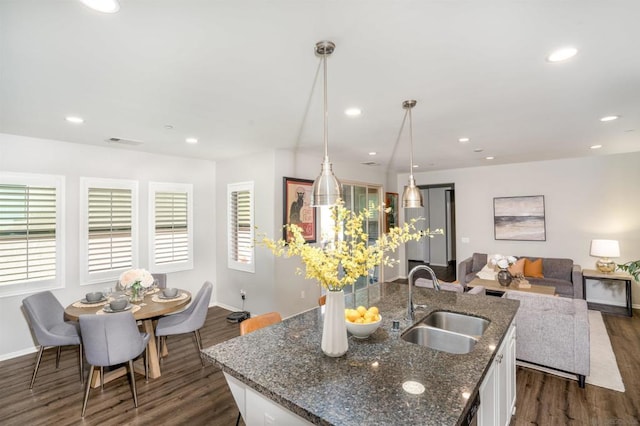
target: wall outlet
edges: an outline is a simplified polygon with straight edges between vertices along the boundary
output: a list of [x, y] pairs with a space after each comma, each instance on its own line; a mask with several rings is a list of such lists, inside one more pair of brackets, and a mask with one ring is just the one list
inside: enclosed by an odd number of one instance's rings
[[305, 292], [303, 289], [301, 292], [301, 296], [300, 296], [303, 300], [305, 297]]
[[468, 243], [470, 242], [470, 238], [466, 237], [461, 237], [461, 242], [464, 243]]

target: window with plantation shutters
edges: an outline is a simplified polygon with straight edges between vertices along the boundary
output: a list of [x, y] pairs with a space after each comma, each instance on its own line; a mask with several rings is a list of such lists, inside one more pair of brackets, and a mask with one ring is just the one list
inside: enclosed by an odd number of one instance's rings
[[229, 268], [250, 272], [254, 272], [254, 235], [253, 186], [253, 182], [228, 184], [228, 264]]
[[155, 272], [172, 272], [193, 269], [192, 206], [192, 185], [188, 184], [158, 183], [152, 181], [149, 185], [150, 227], [149, 253], [150, 257], [149, 268]]
[[80, 249], [83, 284], [101, 282], [110, 279], [117, 280], [121, 272], [138, 267], [137, 250], [137, 182], [106, 179], [100, 179], [82, 178], [81, 183], [81, 205], [82, 213], [81, 245]]
[[64, 216], [62, 212], [63, 201], [64, 177], [54, 176], [2, 173], [0, 177], [0, 296], [5, 296], [46, 289], [62, 287], [62, 277], [64, 252], [62, 225]]

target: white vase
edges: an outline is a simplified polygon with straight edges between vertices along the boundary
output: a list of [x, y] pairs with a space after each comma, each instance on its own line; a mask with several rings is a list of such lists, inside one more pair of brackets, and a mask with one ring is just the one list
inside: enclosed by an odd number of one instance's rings
[[321, 349], [327, 356], [338, 357], [343, 355], [347, 352], [348, 348], [347, 332], [344, 313], [345, 309], [344, 294], [343, 289], [339, 291], [328, 291], [326, 295], [326, 299], [323, 328]]

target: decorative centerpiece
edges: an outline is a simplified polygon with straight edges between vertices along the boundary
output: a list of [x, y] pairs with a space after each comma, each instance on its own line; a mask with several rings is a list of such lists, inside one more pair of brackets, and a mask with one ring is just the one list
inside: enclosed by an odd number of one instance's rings
[[513, 277], [507, 268], [518, 261], [514, 256], [506, 256], [497, 255], [491, 259], [490, 263], [499, 268], [497, 275], [497, 279], [500, 285], [505, 287], [510, 285], [513, 279]]
[[[432, 237], [436, 234], [444, 234], [441, 229], [433, 231], [428, 230], [420, 231], [415, 228], [416, 219], [406, 222], [401, 226], [392, 228], [375, 242], [370, 241], [368, 233], [362, 227], [377, 209], [364, 209], [357, 214], [345, 208], [343, 202], [339, 201], [331, 210], [334, 240], [320, 246], [306, 243], [300, 227], [294, 224], [284, 225], [290, 238], [289, 242], [282, 239], [274, 240], [262, 235], [256, 240], [256, 244], [266, 246], [277, 256], [293, 257], [298, 255], [305, 266], [305, 277], [316, 281], [327, 290], [322, 341], [322, 350], [326, 355], [334, 357], [343, 355], [348, 348], [345, 320], [344, 287], [353, 284], [362, 276], [367, 276], [374, 267], [380, 265], [393, 266], [399, 262], [386, 254], [395, 250], [399, 245], [412, 240], [416, 241], [424, 237]], [[299, 267], [295, 273], [303, 274]]]
[[130, 300], [133, 302], [138, 302], [143, 300], [144, 296], [144, 291], [152, 286], [154, 282], [154, 278], [149, 272], [144, 269], [131, 269], [121, 274], [119, 280], [120, 287], [131, 292]]

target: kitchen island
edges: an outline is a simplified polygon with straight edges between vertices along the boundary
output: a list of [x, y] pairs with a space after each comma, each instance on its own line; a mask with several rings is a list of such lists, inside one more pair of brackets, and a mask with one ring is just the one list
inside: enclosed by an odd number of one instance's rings
[[[451, 354], [404, 341], [399, 336], [413, 324], [406, 317], [408, 285], [395, 283], [381, 283], [380, 300], [374, 304], [379, 307], [382, 318], [381, 326], [371, 337], [361, 340], [349, 335], [349, 350], [344, 356], [336, 358], [327, 357], [321, 352], [322, 309], [318, 308], [299, 314], [273, 326], [203, 349], [203, 356], [222, 369], [245, 419], [247, 407], [252, 407], [254, 414], [247, 423], [276, 424], [368, 425], [430, 424], [449, 425], [464, 423], [472, 404], [504, 338], [512, 323], [519, 305], [517, 301], [414, 287], [414, 303], [428, 306], [416, 310], [416, 321], [439, 309], [482, 317], [492, 321], [469, 354]], [[417, 382], [426, 388], [424, 392], [417, 395], [406, 392], [402, 385], [408, 382]], [[277, 415], [268, 413], [270, 409], [286, 411], [287, 421], [277, 420]], [[261, 412], [266, 401], [278, 404]], [[391, 329], [394, 319], [400, 323], [399, 331]]]

